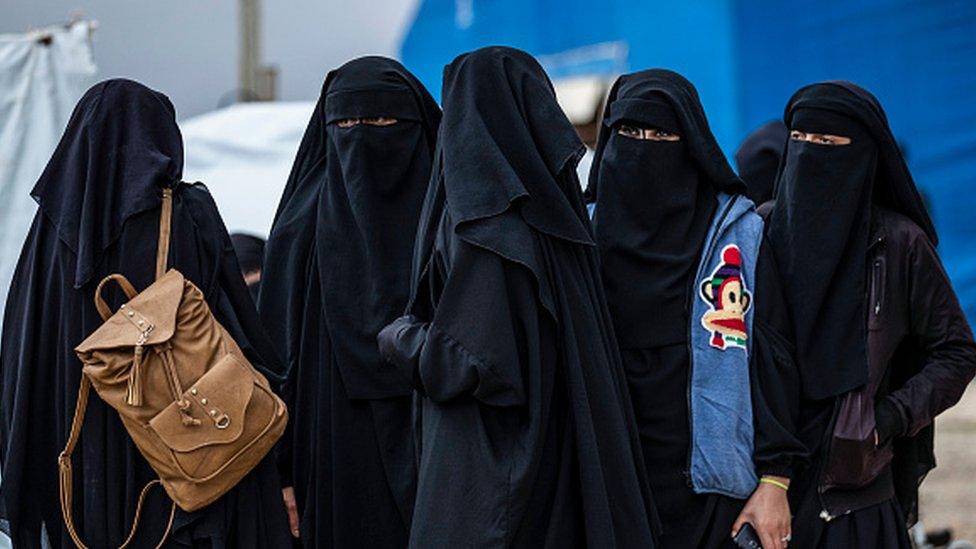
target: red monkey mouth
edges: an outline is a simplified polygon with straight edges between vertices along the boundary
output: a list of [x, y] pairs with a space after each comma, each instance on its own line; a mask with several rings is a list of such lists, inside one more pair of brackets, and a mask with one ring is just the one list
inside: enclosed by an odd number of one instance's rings
[[740, 318], [714, 318], [708, 320], [709, 323], [719, 328], [723, 328], [722, 332], [732, 332], [745, 334], [746, 330], [746, 326], [744, 320]]

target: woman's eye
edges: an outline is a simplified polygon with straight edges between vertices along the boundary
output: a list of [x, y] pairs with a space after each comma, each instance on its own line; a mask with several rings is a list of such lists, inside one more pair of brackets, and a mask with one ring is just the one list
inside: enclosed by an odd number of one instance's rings
[[343, 119], [336, 122], [336, 125], [341, 128], [349, 128], [354, 126], [360, 123], [360, 119], [351, 118], [349, 119]]
[[389, 117], [369, 117], [361, 119], [364, 124], [375, 126], [387, 126], [395, 124], [399, 121], [395, 118]]
[[795, 141], [800, 141], [804, 140], [805, 135], [804, 133], [799, 131], [793, 130], [790, 134], [790, 138]]
[[829, 137], [825, 136], [821, 136], [818, 140], [820, 144], [823, 144], [828, 145], [833, 143], [833, 140]]
[[680, 137], [678, 133], [660, 129], [651, 129], [646, 131], [646, 138], [657, 141], [679, 141]]
[[618, 133], [627, 137], [638, 139], [643, 139], [643, 131], [642, 129], [626, 125], [621, 125], [618, 130]]

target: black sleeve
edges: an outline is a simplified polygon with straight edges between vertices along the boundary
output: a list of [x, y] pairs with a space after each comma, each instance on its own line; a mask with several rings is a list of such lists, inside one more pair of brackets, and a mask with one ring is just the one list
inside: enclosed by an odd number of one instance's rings
[[900, 429], [906, 431], [891, 434], [913, 436], [930, 424], [937, 415], [957, 402], [976, 373], [976, 346], [969, 326], [935, 250], [927, 238], [918, 236], [909, 243], [908, 270], [908, 299], [911, 333], [919, 343], [925, 355], [923, 367], [900, 388], [886, 398], [901, 413]]
[[756, 271], [755, 312], [754, 318], [752, 355], [750, 360], [755, 438], [754, 460], [759, 475], [773, 475], [791, 478], [798, 467], [804, 464], [808, 458], [808, 451], [797, 436], [800, 396], [800, 378], [794, 359], [790, 325], [778, 271], [768, 247], [764, 244], [760, 250]]
[[529, 271], [489, 251], [455, 239], [445, 279], [431, 323], [412, 317], [402, 317], [383, 330], [378, 338], [381, 354], [415, 380], [416, 388], [433, 401], [443, 402], [465, 395], [470, 395], [486, 404], [497, 406], [522, 405], [526, 399], [521, 365], [527, 339], [524, 327], [537, 325], [538, 317], [536, 291]]

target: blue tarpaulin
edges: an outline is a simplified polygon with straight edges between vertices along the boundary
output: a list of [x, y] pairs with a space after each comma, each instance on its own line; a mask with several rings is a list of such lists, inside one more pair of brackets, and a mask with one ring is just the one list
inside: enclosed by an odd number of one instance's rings
[[796, 2], [715, 0], [698, 2], [663, 2], [615, 0], [423, 0], [403, 42], [400, 58], [438, 96], [443, 66], [460, 53], [486, 45], [501, 44], [522, 48], [537, 56], [553, 78], [582, 74], [612, 75], [652, 67], [668, 67], [685, 75], [698, 87], [713, 130], [728, 155], [753, 128], [780, 115], [789, 95], [803, 84], [830, 79], [849, 79], [874, 92], [886, 108], [893, 131], [904, 147], [910, 167], [927, 200], [941, 238], [940, 253], [971, 321], [976, 321], [976, 197], [970, 181], [976, 172], [976, 13], [976, 1], [886, 0]]

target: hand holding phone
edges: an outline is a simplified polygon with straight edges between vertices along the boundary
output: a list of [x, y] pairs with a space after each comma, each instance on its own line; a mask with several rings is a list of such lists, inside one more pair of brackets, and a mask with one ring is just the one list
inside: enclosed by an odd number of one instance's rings
[[757, 534], [751, 523], [744, 523], [741, 527], [736, 535], [733, 539], [733, 542], [741, 549], [761, 549], [762, 547]]

